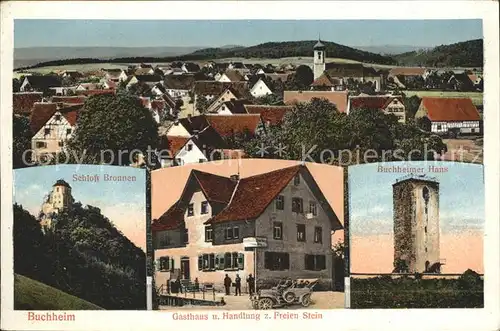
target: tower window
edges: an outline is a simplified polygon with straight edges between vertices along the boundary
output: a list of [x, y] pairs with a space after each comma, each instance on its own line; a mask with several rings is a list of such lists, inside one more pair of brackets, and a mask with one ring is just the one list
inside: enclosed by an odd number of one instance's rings
[[318, 60], [321, 60], [321, 52], [317, 52], [317, 56]]
[[422, 191], [422, 196], [426, 203], [428, 203], [429, 199], [429, 189], [426, 187], [424, 187]]

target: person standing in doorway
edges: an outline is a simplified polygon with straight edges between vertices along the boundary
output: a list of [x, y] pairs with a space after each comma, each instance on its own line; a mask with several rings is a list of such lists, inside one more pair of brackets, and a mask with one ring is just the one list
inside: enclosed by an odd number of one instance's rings
[[230, 289], [232, 282], [231, 278], [226, 273], [224, 280], [224, 284], [226, 295], [230, 295]]
[[239, 275], [240, 274], [236, 274], [235, 283], [235, 296], [241, 295], [241, 279]]
[[247, 278], [247, 285], [249, 290], [249, 294], [251, 297], [255, 291], [255, 280], [251, 273]]

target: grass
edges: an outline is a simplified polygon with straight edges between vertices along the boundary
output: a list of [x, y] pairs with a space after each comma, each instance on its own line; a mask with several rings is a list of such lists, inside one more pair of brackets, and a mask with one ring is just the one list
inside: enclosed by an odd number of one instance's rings
[[59, 290], [55, 288], [34, 280], [21, 275], [15, 274], [14, 277], [14, 309], [19, 310], [102, 310], [102, 308], [89, 302]]
[[416, 95], [419, 97], [427, 96], [428, 97], [446, 97], [450, 98], [457, 97], [466, 97], [471, 98], [474, 105], [479, 106], [483, 105], [483, 92], [470, 92], [448, 91], [403, 91], [406, 96], [410, 97]]

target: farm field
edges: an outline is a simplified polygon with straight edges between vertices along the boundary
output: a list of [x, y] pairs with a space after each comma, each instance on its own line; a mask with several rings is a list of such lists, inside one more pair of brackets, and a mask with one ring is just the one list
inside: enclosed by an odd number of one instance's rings
[[[127, 69], [129, 64], [109, 63], [92, 63], [88, 64], [78, 64], [55, 66], [50, 66], [30, 69], [25, 72], [31, 72], [43, 74], [47, 74], [53, 72], [67, 70], [89, 71], [98, 70], [102, 68], [111, 69]], [[14, 72], [14, 78], [16, 78], [16, 74], [19, 76], [24, 74], [18, 72]]]
[[465, 139], [443, 139], [443, 141], [447, 146], [448, 150], [445, 154], [443, 160], [450, 161], [462, 162], [473, 163], [483, 163], [483, 148], [481, 140]]
[[410, 97], [416, 95], [419, 97], [427, 96], [428, 97], [446, 97], [450, 98], [457, 97], [464, 97], [471, 98], [475, 106], [479, 106], [483, 105], [483, 92], [470, 92], [448, 91], [408, 91], [403, 91], [406, 96]]

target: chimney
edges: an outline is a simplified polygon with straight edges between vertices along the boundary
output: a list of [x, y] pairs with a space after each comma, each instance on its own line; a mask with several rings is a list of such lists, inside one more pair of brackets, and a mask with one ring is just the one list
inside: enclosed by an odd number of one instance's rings
[[231, 181], [235, 183], [239, 181], [239, 174], [234, 174], [230, 176]]

